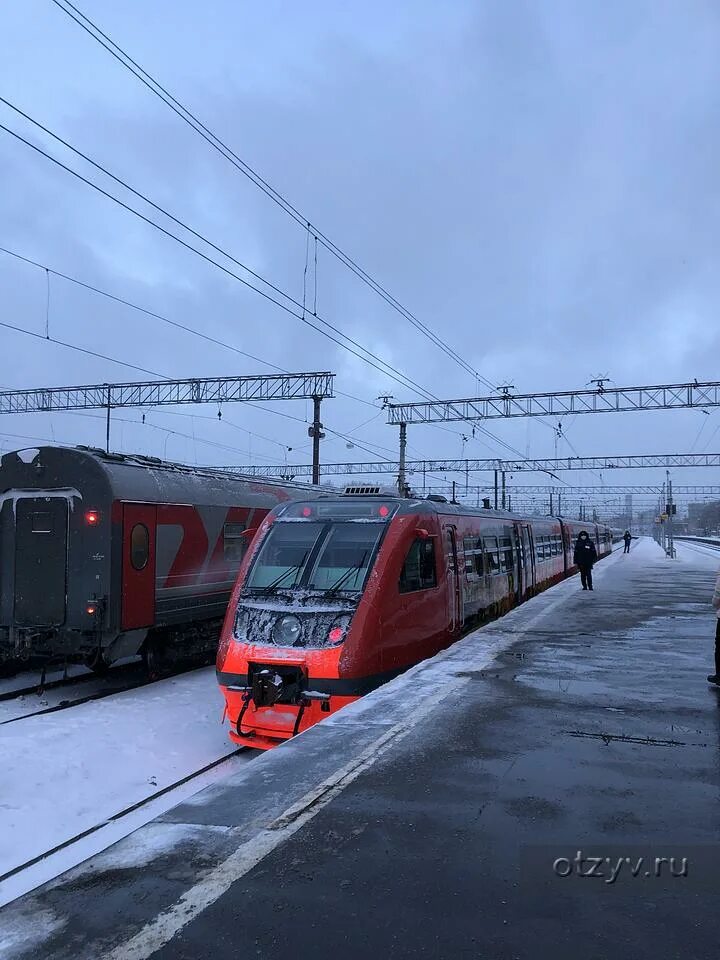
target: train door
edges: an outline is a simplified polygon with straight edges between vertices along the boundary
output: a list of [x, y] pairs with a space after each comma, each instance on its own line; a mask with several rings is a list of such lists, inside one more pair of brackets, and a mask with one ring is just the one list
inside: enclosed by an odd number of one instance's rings
[[20, 497], [16, 504], [14, 620], [18, 626], [59, 626], [65, 622], [66, 610], [67, 539], [68, 533], [68, 504], [66, 498], [34, 497]]
[[448, 611], [449, 629], [451, 633], [457, 632], [463, 621], [461, 588], [459, 571], [456, 528], [454, 525], [444, 525], [443, 530], [446, 549], [446, 563], [448, 586]]
[[156, 506], [149, 504], [127, 504], [123, 505], [122, 544], [122, 605], [121, 628], [125, 630], [149, 627], [155, 623], [155, 558], [156, 536]]
[[536, 583], [534, 547], [532, 537], [532, 531], [529, 524], [520, 524], [518, 528], [519, 554], [520, 563], [518, 595], [520, 599], [532, 595]]

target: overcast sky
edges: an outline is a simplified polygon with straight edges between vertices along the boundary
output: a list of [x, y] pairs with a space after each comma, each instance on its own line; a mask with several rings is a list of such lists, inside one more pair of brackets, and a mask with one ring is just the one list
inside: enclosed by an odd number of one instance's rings
[[[78, 6], [317, 226], [494, 384], [509, 382], [521, 391], [581, 388], [600, 373], [620, 385], [718, 379], [719, 333], [720, 6], [713, 2], [539, 2], [263, 2], [167, 0], [78, 0]], [[339, 397], [324, 404], [325, 424], [388, 457], [397, 445], [396, 432], [371, 405], [382, 392], [408, 401], [419, 398], [0, 131], [0, 245], [218, 339], [258, 358], [254, 361], [50, 276], [50, 336], [166, 376], [189, 377], [271, 372], [272, 368], [336, 371], [338, 389], [360, 400]], [[307, 233], [211, 148], [49, 0], [0, 4], [0, 94], [296, 299], [302, 301]], [[306, 424], [247, 406], [209, 407], [162, 411], [117, 413], [112, 446], [196, 463], [308, 462]], [[317, 310], [325, 319], [442, 399], [476, 395], [478, 383], [320, 247], [317, 274]], [[577, 417], [565, 423], [560, 455], [689, 452], [720, 447], [720, 412], [689, 411]], [[139, 371], [0, 327], [3, 389], [142, 379]], [[0, 320], [45, 334], [47, 287], [45, 272], [0, 253]], [[0, 425], [5, 451], [45, 438], [67, 443], [104, 443], [102, 413], [7, 416]], [[411, 454], [436, 458], [509, 454], [500, 444], [456, 425], [410, 429]], [[555, 433], [541, 422], [494, 422], [488, 427], [523, 454], [553, 456]], [[0, 103], [0, 121], [127, 201], [132, 198]], [[326, 460], [375, 460], [366, 450], [329, 435], [322, 452]], [[273, 409], [304, 421], [310, 412], [303, 401], [273, 404]], [[662, 472], [605, 475], [612, 482], [662, 481]], [[678, 482], [718, 482], [714, 471], [676, 471]], [[306, 288], [314, 301], [312, 244]], [[139, 209], [170, 226], [160, 215], [133, 199]]]

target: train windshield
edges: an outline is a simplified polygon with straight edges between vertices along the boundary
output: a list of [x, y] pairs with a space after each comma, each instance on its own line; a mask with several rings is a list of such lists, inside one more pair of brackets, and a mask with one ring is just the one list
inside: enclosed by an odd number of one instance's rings
[[385, 525], [377, 522], [318, 522], [312, 521], [284, 522], [280, 520], [274, 523], [261, 547], [247, 579], [246, 589], [263, 593], [295, 589], [356, 593], [362, 590], [367, 574], [374, 559]]

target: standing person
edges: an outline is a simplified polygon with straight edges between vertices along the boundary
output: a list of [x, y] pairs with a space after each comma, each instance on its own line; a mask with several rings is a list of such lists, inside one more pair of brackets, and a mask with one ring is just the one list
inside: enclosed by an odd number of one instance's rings
[[629, 553], [630, 551], [630, 544], [632, 539], [632, 535], [630, 534], [629, 530], [626, 530], [623, 536], [624, 544], [624, 554]]
[[592, 575], [592, 568], [597, 559], [597, 553], [595, 545], [585, 529], [584, 530], [579, 533], [576, 543], [574, 553], [574, 562], [578, 567], [580, 571], [582, 586], [583, 590], [593, 590]]
[[715, 673], [707, 677], [709, 682], [720, 686], [720, 572], [717, 578], [712, 599], [712, 604], [717, 613], [716, 631], [715, 638]]

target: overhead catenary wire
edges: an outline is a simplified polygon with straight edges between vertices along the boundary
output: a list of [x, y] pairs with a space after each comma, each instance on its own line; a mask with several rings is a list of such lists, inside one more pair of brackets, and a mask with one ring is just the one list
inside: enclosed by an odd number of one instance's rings
[[[69, 342], [49, 337], [49, 342], [59, 345], [71, 350], [126, 367], [163, 379], [170, 379], [167, 375], [99, 353]], [[41, 334], [0, 320], [0, 326], [31, 337], [45, 341], [48, 339]], [[259, 404], [254, 404], [255, 408], [271, 414], [301, 423], [306, 423], [303, 418], [293, 416], [282, 411], [274, 410]], [[343, 439], [350, 440], [370, 454], [377, 456], [377, 452], [366, 447], [362, 447], [361, 443], [346, 435], [326, 428], [328, 432], [335, 433]], [[231, 426], [273, 443], [279, 442], [254, 433], [225, 418], [225, 422]], [[240, 453], [236, 448], [228, 448]], [[159, 427], [171, 432], [168, 428]], [[119, 423], [121, 418], [115, 418]], [[139, 423], [141, 421], [131, 421]]]
[[95, 23], [75, 5], [68, 0], [51, 0], [55, 5], [97, 42], [179, 117], [256, 186], [298, 224], [314, 234], [316, 241], [320, 243], [387, 303], [404, 317], [418, 330], [472, 376], [490, 385], [464, 358], [426, 324], [420, 320], [382, 285], [305, 216], [224, 142]]
[[[65, 280], [84, 289], [184, 331], [197, 337], [260, 363], [280, 372], [287, 372], [284, 368], [242, 350], [234, 345], [205, 333], [193, 327], [181, 323], [155, 311], [150, 310], [127, 299], [112, 293], [79, 278], [58, 270], [1, 245], [0, 252]], [[515, 453], [520, 452], [485, 428], [477, 424], [476, 429], [498, 443]], [[340, 395], [377, 409], [377, 405], [348, 393], [337, 391]], [[434, 424], [435, 429], [457, 436], [461, 435], [449, 428]], [[84, 352], [93, 353], [78, 346], [60, 341], [56, 341], [67, 347]], [[123, 365], [146, 372], [153, 373], [144, 368], [122, 363]], [[20, 332], [34, 334], [19, 327], [13, 327]], [[100, 357], [118, 363], [118, 361], [100, 354]], [[279, 415], [279, 411], [271, 411]]]
[[[280, 372], [287, 373], [285, 369], [239, 349], [233, 345], [205, 334], [200, 331], [120, 297], [93, 285], [4, 247], [0, 246], [0, 251], [16, 259], [132, 309], [183, 330], [191, 334], [252, 359]], [[67, 348], [94, 356], [156, 376], [163, 376], [158, 373], [81, 347], [75, 344], [51, 338], [51, 341]], [[349, 435], [382, 416], [382, 408], [375, 415], [348, 431], [348, 435], [337, 433], [344, 440], [353, 442], [355, 446], [361, 447], [360, 441]], [[257, 409], [301, 423], [306, 422], [301, 418], [256, 404]], [[337, 394], [377, 409], [377, 405], [337, 390]], [[20, 333], [39, 338], [39, 334], [11, 324], [2, 324]], [[252, 431], [245, 431], [249, 434], [274, 443], [279, 443]], [[226, 418], [225, 422], [242, 430], [246, 430]], [[366, 452], [377, 455], [376, 451], [363, 446]], [[374, 445], [378, 449], [393, 453], [380, 445]], [[174, 412], [178, 415], [193, 416], [182, 412]], [[337, 432], [326, 428], [331, 433]]]
[[[346, 350], [384, 375], [426, 398], [438, 400], [433, 394], [406, 375], [345, 334], [335, 326], [318, 315], [314, 315], [316, 319], [363, 352], [364, 356], [310, 321], [302, 304], [193, 229], [69, 143], [6, 99], [0, 96], [0, 101], [68, 149], [205, 243], [270, 287], [302, 311], [299, 313], [217, 261], [73, 169], [43, 149], [8, 127], [0, 124], [1, 129], [104, 196], [235, 279]], [[519, 454], [518, 450], [485, 428], [477, 426], [481, 432], [514, 453]]]
[[[165, 323], [173, 327], [261, 364], [281, 373], [289, 373], [286, 369], [265, 359], [256, 356], [230, 343], [144, 307], [90, 283], [46, 265], [3, 246], [0, 246], [1, 252], [27, 264], [46, 271], [50, 274], [147, 316]], [[337, 394], [378, 410], [377, 404], [359, 397], [337, 390]]]
[[[354, 260], [316, 226], [248, 164], [244, 161], [196, 116], [70, 0], [51, 0], [55, 5], [97, 42], [210, 145], [258, 187], [309, 233], [312, 227], [316, 241], [320, 241], [327, 250], [343, 262], [352, 272], [366, 283], [390, 305], [477, 380], [494, 389], [494, 385], [470, 365], [429, 327], [412, 313]], [[486, 429], [481, 428], [486, 435], [515, 453], [519, 452]], [[553, 427], [545, 421], [540, 420], [547, 426]], [[303, 320], [305, 314], [303, 297]]]
[[[319, 333], [376, 370], [406, 388], [428, 399], [437, 399], [419, 384], [393, 366], [387, 363], [328, 321], [318, 316], [313, 318], [349, 343], [345, 343], [312, 322], [302, 311], [302, 305], [289, 294], [281, 293], [297, 310], [252, 283], [224, 265], [83, 175], [54, 156], [7, 126], [0, 124], [2, 130], [88, 186], [212, 265]], [[246, 266], [186, 225], [84, 154], [1, 97], [0, 101], [11, 107], [58, 142], [153, 207], [213, 248], [221, 251], [223, 256], [252, 273]], [[267, 281], [263, 280], [269, 286], [273, 286]]]

